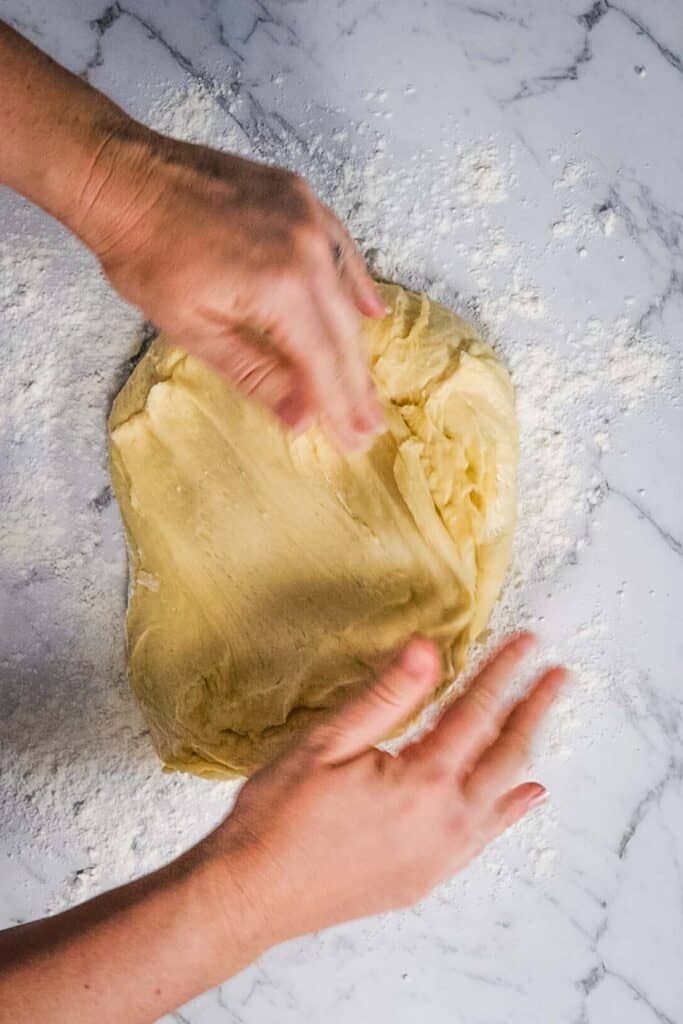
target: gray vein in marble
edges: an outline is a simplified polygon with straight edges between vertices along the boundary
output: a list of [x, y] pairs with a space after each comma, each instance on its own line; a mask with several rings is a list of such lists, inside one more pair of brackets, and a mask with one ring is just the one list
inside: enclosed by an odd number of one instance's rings
[[520, 994], [524, 992], [524, 987], [520, 984], [505, 980], [500, 974], [488, 975], [482, 972], [457, 969], [458, 976], [495, 988], [515, 992]]
[[509, 12], [498, 9], [493, 10], [476, 6], [466, 5], [463, 9], [472, 15], [489, 19], [498, 22], [503, 22], [516, 25], [527, 29], [527, 23], [524, 18], [510, 14]]
[[631, 843], [653, 804], [657, 803], [670, 783], [683, 780], [683, 763], [676, 761], [671, 761], [664, 775], [655, 785], [650, 788], [637, 804], [623, 832], [618, 845], [618, 857], [623, 860]]
[[244, 45], [248, 44], [257, 32], [262, 29], [268, 34], [273, 41], [278, 42], [277, 37], [270, 32], [270, 28], [274, 26], [284, 30], [289, 42], [298, 45], [299, 41], [297, 35], [292, 28], [283, 21], [275, 16], [262, 0], [254, 0], [259, 13], [255, 14], [252, 25], [245, 35], [239, 41]]
[[645, 703], [646, 716], [641, 706], [635, 705], [631, 695], [624, 692], [620, 686], [613, 686], [610, 697], [623, 711], [628, 721], [641, 739], [651, 750], [661, 753], [661, 743], [656, 743], [646, 726], [653, 722], [658, 728], [662, 737], [667, 741], [671, 748], [681, 752], [682, 739], [680, 730], [683, 717], [683, 701], [674, 695], [666, 695], [656, 690], [650, 679], [649, 673], [641, 672], [637, 681], [637, 691], [641, 701]]
[[119, 2], [115, 2], [107, 7], [101, 16], [90, 23], [96, 34], [96, 53], [87, 64], [82, 74], [87, 79], [89, 71], [102, 64], [102, 39], [120, 17], [126, 16], [135, 22], [147, 33], [148, 37], [162, 46], [184, 73], [210, 91], [216, 103], [233, 122], [246, 134], [247, 126], [236, 115], [228, 99], [216, 88], [217, 84], [214, 77], [198, 67], [174, 45], [167, 40], [159, 29], [149, 20]]
[[593, 56], [590, 36], [595, 27], [611, 12], [622, 17], [642, 36], [651, 42], [661, 56], [678, 72], [683, 73], [683, 59], [660, 41], [644, 22], [610, 0], [596, 0], [587, 11], [575, 18], [579, 25], [583, 27], [584, 33], [580, 48], [572, 61], [563, 67], [529, 79], [524, 79], [516, 93], [510, 97], [501, 101], [504, 105], [551, 92], [564, 82], [574, 81], [578, 79], [581, 67], [589, 63]]
[[577, 22], [585, 29], [580, 48], [571, 62], [562, 67], [528, 79], [523, 79], [519, 88], [514, 95], [501, 101], [503, 106], [525, 99], [546, 94], [553, 91], [560, 85], [565, 82], [578, 80], [579, 74], [579, 69], [592, 59], [592, 49], [590, 39], [591, 30], [599, 21], [602, 16], [602, 3], [598, 0], [586, 13], [577, 17]]
[[650, 29], [638, 18], [623, 8], [609, 0], [603, 0], [604, 7], [608, 10], [612, 10], [618, 13], [628, 21], [636, 30], [638, 34], [643, 36], [649, 40], [655, 47], [659, 53], [667, 62], [671, 66], [680, 73], [683, 73], [683, 59], [658, 39]]
[[171, 1019], [177, 1022], [177, 1024], [192, 1024], [189, 1018], [179, 1011], [176, 1010], [170, 1014]]
[[223, 986], [219, 986], [216, 990], [217, 1005], [229, 1016], [226, 1019], [227, 1024], [244, 1024], [244, 1018], [229, 1005], [226, 997], [223, 992]]
[[116, 1], [107, 7], [101, 16], [90, 23], [98, 35], [98, 46], [104, 36], [118, 20], [122, 15], [130, 18], [146, 31], [149, 37], [161, 45], [169, 54], [182, 70], [209, 89], [214, 83], [212, 77], [195, 67], [193, 63], [178, 49], [165, 39], [161, 32], [149, 21], [136, 12]]
[[641, 989], [636, 986], [617, 971], [610, 969], [601, 961], [599, 965], [593, 969], [582, 979], [578, 983], [583, 995], [583, 1003], [580, 1015], [574, 1024], [589, 1024], [589, 1020], [587, 1008], [587, 1000], [590, 995], [607, 976], [611, 977], [620, 982], [635, 996], [638, 1002], [642, 1002], [650, 1011], [660, 1024], [677, 1024], [671, 1018], [656, 1008]]
[[91, 501], [90, 506], [98, 513], [109, 506], [113, 498], [113, 491], [110, 485], [105, 485]]
[[637, 513], [639, 518], [648, 522], [659, 535], [673, 553], [679, 556], [683, 556], [683, 543], [658, 523], [652, 514], [639, 502], [627, 493], [613, 486], [607, 481], [605, 481], [609, 493], [614, 495], [620, 498], [628, 504]]
[[[598, 951], [599, 944], [609, 927], [610, 900], [605, 900], [604, 905], [605, 911], [603, 917], [590, 940], [590, 947], [598, 959], [598, 963], [585, 975], [576, 982], [582, 994], [582, 1009], [574, 1024], [589, 1024], [587, 1001], [590, 994], [608, 975], [619, 981], [641, 1002], [650, 1010], [660, 1024], [677, 1024], [674, 1020], [656, 1006], [643, 989], [617, 970], [607, 965]], [[683, 779], [683, 762], [671, 761], [665, 773], [654, 786], [650, 788], [637, 804], [622, 834], [617, 851], [619, 859], [623, 861], [638, 830], [653, 806], [658, 803], [668, 786]]]
[[683, 274], [672, 268], [667, 284], [662, 292], [651, 301], [635, 325], [635, 333], [644, 332], [652, 319], [660, 319], [666, 306], [676, 297], [683, 297]]
[[681, 260], [683, 240], [683, 213], [655, 199], [650, 188], [637, 180], [624, 178], [624, 188], [629, 181], [636, 190], [634, 199], [641, 208], [644, 224], [640, 223], [631, 203], [623, 194], [623, 190], [615, 186], [610, 187], [608, 194], [610, 203], [616, 213], [623, 221], [630, 238], [642, 247], [649, 232], [660, 242], [665, 252], [667, 265], [673, 260], [679, 264]]
[[605, 968], [605, 974], [610, 976], [621, 982], [636, 998], [640, 1002], [646, 1006], [660, 1024], [678, 1024], [675, 1020], [659, 1009], [654, 1004], [641, 988], [616, 970]]

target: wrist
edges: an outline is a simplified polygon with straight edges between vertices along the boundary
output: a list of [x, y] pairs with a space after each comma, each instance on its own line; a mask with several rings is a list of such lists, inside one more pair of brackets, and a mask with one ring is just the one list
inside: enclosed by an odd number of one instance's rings
[[150, 178], [150, 170], [155, 161], [155, 153], [159, 147], [159, 137], [150, 129], [116, 109], [96, 118], [83, 142], [82, 155], [77, 176], [78, 185], [63, 211], [56, 214], [77, 237], [101, 260], [118, 247], [119, 241], [127, 236], [139, 218], [139, 209], [144, 204]]
[[269, 948], [280, 940], [265, 909], [267, 903], [264, 888], [259, 882], [257, 870], [249, 850], [237, 847], [226, 849], [223, 835], [217, 843], [214, 836], [209, 836], [194, 852], [198, 857], [198, 864], [193, 868], [192, 881], [199, 902], [211, 919], [212, 944], [217, 956], [217, 973], [224, 978], [241, 970], [260, 956]]
[[[42, 106], [38, 108], [31, 95], [25, 96], [19, 87], [11, 94], [7, 111], [0, 111], [0, 129], [7, 142], [0, 159], [0, 181], [37, 204], [82, 238], [88, 210], [96, 193], [102, 186], [110, 164], [110, 152], [116, 149], [118, 138], [143, 133], [143, 128], [103, 95], [55, 65], [54, 76], [57, 80], [42, 83]], [[4, 55], [0, 48], [0, 61]]]

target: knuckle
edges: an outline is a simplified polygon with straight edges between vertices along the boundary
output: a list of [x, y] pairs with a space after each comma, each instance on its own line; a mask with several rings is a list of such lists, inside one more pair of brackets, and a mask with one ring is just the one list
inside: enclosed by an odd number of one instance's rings
[[340, 737], [340, 730], [334, 723], [326, 722], [314, 727], [305, 738], [301, 746], [309, 756], [315, 759], [320, 757], [332, 750]]
[[513, 726], [508, 726], [500, 741], [502, 746], [510, 752], [525, 757], [529, 755], [530, 749], [530, 742], [529, 738], [524, 732]]
[[312, 250], [316, 250], [319, 246], [321, 242], [321, 233], [319, 228], [311, 219], [306, 218], [294, 225], [292, 229], [292, 237], [295, 250], [302, 254], [307, 254]]
[[487, 688], [477, 687], [470, 692], [466, 699], [466, 704], [472, 717], [476, 722], [477, 728], [483, 732], [485, 738], [491, 743], [499, 733], [499, 724], [500, 706], [494, 695]]
[[472, 816], [468, 805], [462, 795], [458, 794], [454, 799], [451, 804], [447, 826], [448, 831], [452, 835], [462, 836], [463, 832], [469, 831], [470, 820]]
[[475, 710], [482, 713], [488, 717], [491, 717], [497, 711], [498, 703], [491, 690], [484, 686], [475, 686], [470, 692], [469, 699], [472, 706]]
[[400, 710], [404, 704], [404, 697], [403, 690], [398, 679], [394, 678], [386, 678], [372, 690], [374, 698], [380, 705], [396, 710]]
[[453, 779], [452, 771], [449, 768], [442, 760], [435, 760], [431, 759], [424, 764], [422, 772], [422, 783], [431, 790], [448, 787], [450, 789]]
[[286, 174], [290, 186], [293, 191], [306, 198], [313, 198], [313, 193], [311, 188], [306, 179], [300, 173], [293, 171], [287, 170], [284, 173]]
[[306, 284], [301, 267], [294, 261], [276, 269], [269, 275], [268, 284], [271, 293], [282, 303], [286, 303], [287, 308], [291, 308], [305, 298], [307, 291]]

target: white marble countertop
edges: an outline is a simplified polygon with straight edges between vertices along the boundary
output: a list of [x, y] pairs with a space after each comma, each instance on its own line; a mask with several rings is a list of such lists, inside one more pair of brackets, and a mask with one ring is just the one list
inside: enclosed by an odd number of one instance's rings
[[[683, 9], [677, 0], [478, 0], [337, 0], [212, 0], [52, 0], [0, 0], [0, 15], [137, 115], [170, 129], [300, 166], [338, 207], [380, 273], [432, 290], [476, 317], [513, 366], [527, 438], [517, 565], [505, 599], [506, 612], [539, 627], [549, 650], [576, 665], [575, 693], [559, 708], [535, 768], [553, 794], [550, 808], [412, 911], [350, 925], [276, 948], [240, 976], [165, 1019], [190, 1024], [276, 1024], [371, 1022], [454, 1024], [672, 1024], [683, 1021], [683, 622], [683, 416], [674, 395], [680, 382], [683, 303]], [[161, 775], [124, 679], [125, 560], [119, 521], [107, 487], [104, 428], [107, 405], [139, 340], [138, 317], [110, 294], [89, 259], [61, 229], [15, 196], [1, 194], [0, 329], [3, 382], [0, 386], [0, 735], [2, 746], [0, 924], [58, 909], [151, 868], [194, 840], [224, 813], [231, 788]], [[538, 559], [528, 536], [538, 530]]]

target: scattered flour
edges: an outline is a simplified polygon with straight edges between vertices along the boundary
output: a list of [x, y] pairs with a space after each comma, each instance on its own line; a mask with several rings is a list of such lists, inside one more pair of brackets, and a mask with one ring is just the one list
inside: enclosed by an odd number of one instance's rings
[[[140, 338], [138, 319], [109, 290], [86, 254], [58, 228], [47, 232], [37, 214], [30, 231], [6, 232], [0, 244], [0, 305], [10, 372], [0, 384], [0, 441], [7, 459], [0, 506], [0, 583], [18, 633], [36, 630], [35, 658], [6, 643], [0, 671], [12, 684], [3, 699], [4, 788], [0, 816], [18, 859], [36, 851], [55, 858], [56, 894], [44, 910], [54, 910], [99, 891], [103, 882], [124, 881], [171, 857], [225, 813], [234, 787], [161, 774], [123, 676], [123, 541], [107, 483], [104, 437], [107, 401], [120, 385]], [[376, 274], [428, 292], [472, 318], [503, 354], [517, 387], [521, 440], [519, 528], [510, 579], [491, 626], [495, 634], [529, 620], [528, 595], [576, 557], [585, 543], [586, 524], [602, 497], [601, 454], [609, 444], [609, 422], [617, 413], [630, 412], [670, 386], [674, 371], [663, 349], [623, 315], [608, 323], [590, 315], [564, 324], [554, 311], [553, 296], [534, 279], [527, 251], [506, 225], [506, 208], [522, 202], [514, 148], [503, 154], [491, 137], [412, 154], [409, 160], [391, 161], [380, 130], [338, 118], [340, 127], [323, 137], [313, 115], [294, 129], [272, 118], [246, 136], [242, 95], [231, 88], [192, 85], [163, 97], [150, 111], [149, 122], [164, 132], [296, 168], [345, 220]], [[568, 200], [549, 232], [555, 255], [585, 239], [615, 232], [614, 210], [579, 210], [579, 200]], [[583, 636], [582, 692], [588, 701], [604, 684], [591, 659], [601, 646], [601, 623], [587, 622]], [[519, 830], [516, 840], [536, 874], [552, 872], [554, 852], [543, 832]], [[563, 715], [564, 726], [551, 737], [552, 757], [568, 758], [579, 713]], [[586, 178], [586, 168], [572, 162], [557, 177], [555, 190], [568, 195]], [[38, 600], [55, 605], [54, 621], [26, 622], [21, 618]], [[82, 511], [70, 522], [59, 511], [64, 498], [82, 494]], [[53, 636], [61, 621], [64, 632], [59, 645], [43, 650], [43, 634]], [[63, 877], [59, 850], [82, 866]], [[364, 97], [370, 108], [381, 110], [387, 98], [380, 91]], [[78, 272], [65, 282], [58, 272], [65, 255]], [[86, 472], [75, 458], [64, 469], [64, 450], [96, 464]], [[112, 352], [112, 323], [125, 344]]]

